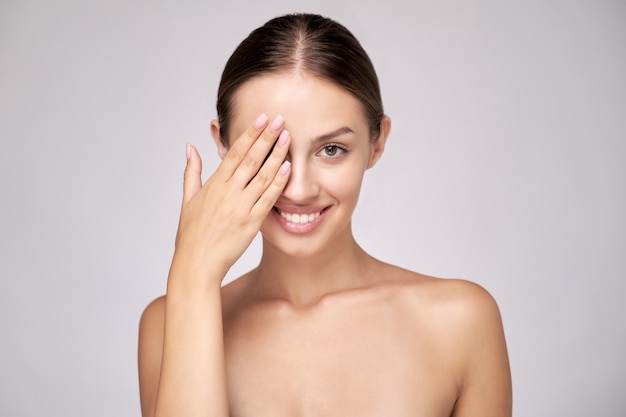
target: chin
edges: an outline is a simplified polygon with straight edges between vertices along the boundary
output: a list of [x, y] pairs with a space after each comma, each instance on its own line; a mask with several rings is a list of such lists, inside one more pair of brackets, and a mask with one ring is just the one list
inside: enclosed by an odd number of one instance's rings
[[263, 240], [264, 250], [268, 249], [272, 252], [277, 252], [286, 256], [303, 259], [310, 258], [323, 254], [326, 245], [309, 238], [301, 236], [278, 236], [268, 233], [263, 235]]

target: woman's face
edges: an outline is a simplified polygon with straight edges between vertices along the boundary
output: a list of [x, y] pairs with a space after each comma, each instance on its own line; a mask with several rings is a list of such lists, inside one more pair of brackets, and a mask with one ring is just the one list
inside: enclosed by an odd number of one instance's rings
[[[368, 123], [360, 102], [344, 89], [328, 81], [301, 72], [296, 74], [287, 73], [262, 76], [249, 81], [240, 88], [235, 99], [231, 124], [231, 138], [238, 138], [259, 114], [266, 113], [271, 121], [276, 115], [282, 115], [285, 121], [284, 128], [289, 132], [291, 139], [288, 157], [291, 163], [291, 172], [287, 186], [260, 229], [266, 242], [284, 252], [297, 256], [312, 255], [342, 242], [351, 237], [350, 221], [358, 199], [364, 172], [376, 162], [382, 153], [389, 129], [389, 119], [383, 119], [380, 138], [376, 141], [370, 140]], [[216, 138], [222, 157], [226, 151]], [[218, 131], [215, 122], [212, 130], [215, 138]]]

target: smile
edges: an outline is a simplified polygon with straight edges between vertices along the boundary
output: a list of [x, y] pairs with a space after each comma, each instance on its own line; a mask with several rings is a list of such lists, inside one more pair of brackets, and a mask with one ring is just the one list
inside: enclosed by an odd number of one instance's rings
[[275, 218], [282, 229], [289, 233], [299, 235], [306, 235], [318, 229], [323, 223], [331, 206], [326, 206], [318, 205], [316, 206], [280, 206], [282, 207], [274, 206], [272, 213]]
[[284, 219], [288, 222], [295, 224], [307, 224], [314, 221], [321, 215], [321, 211], [316, 212], [312, 213], [289, 213], [276, 208], [277, 211], [283, 219]]

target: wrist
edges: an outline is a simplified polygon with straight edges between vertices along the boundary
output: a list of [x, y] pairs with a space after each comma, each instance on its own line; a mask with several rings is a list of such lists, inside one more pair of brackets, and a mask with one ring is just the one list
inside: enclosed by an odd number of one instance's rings
[[174, 255], [168, 276], [167, 289], [168, 293], [172, 291], [179, 291], [196, 293], [206, 291], [210, 292], [221, 289], [221, 284], [228, 271], [228, 267], [219, 266], [219, 264], [210, 260], [202, 259], [184, 254], [177, 251]]

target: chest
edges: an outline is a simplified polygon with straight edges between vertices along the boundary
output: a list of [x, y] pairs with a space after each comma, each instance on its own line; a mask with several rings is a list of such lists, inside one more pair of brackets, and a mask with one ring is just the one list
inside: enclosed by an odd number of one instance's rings
[[344, 311], [321, 311], [311, 315], [263, 314], [242, 317], [225, 328], [225, 342], [228, 390], [233, 417], [258, 416], [372, 416], [449, 416], [457, 393], [445, 360], [437, 346], [437, 341], [431, 339], [420, 325], [396, 311], [363, 309]]

